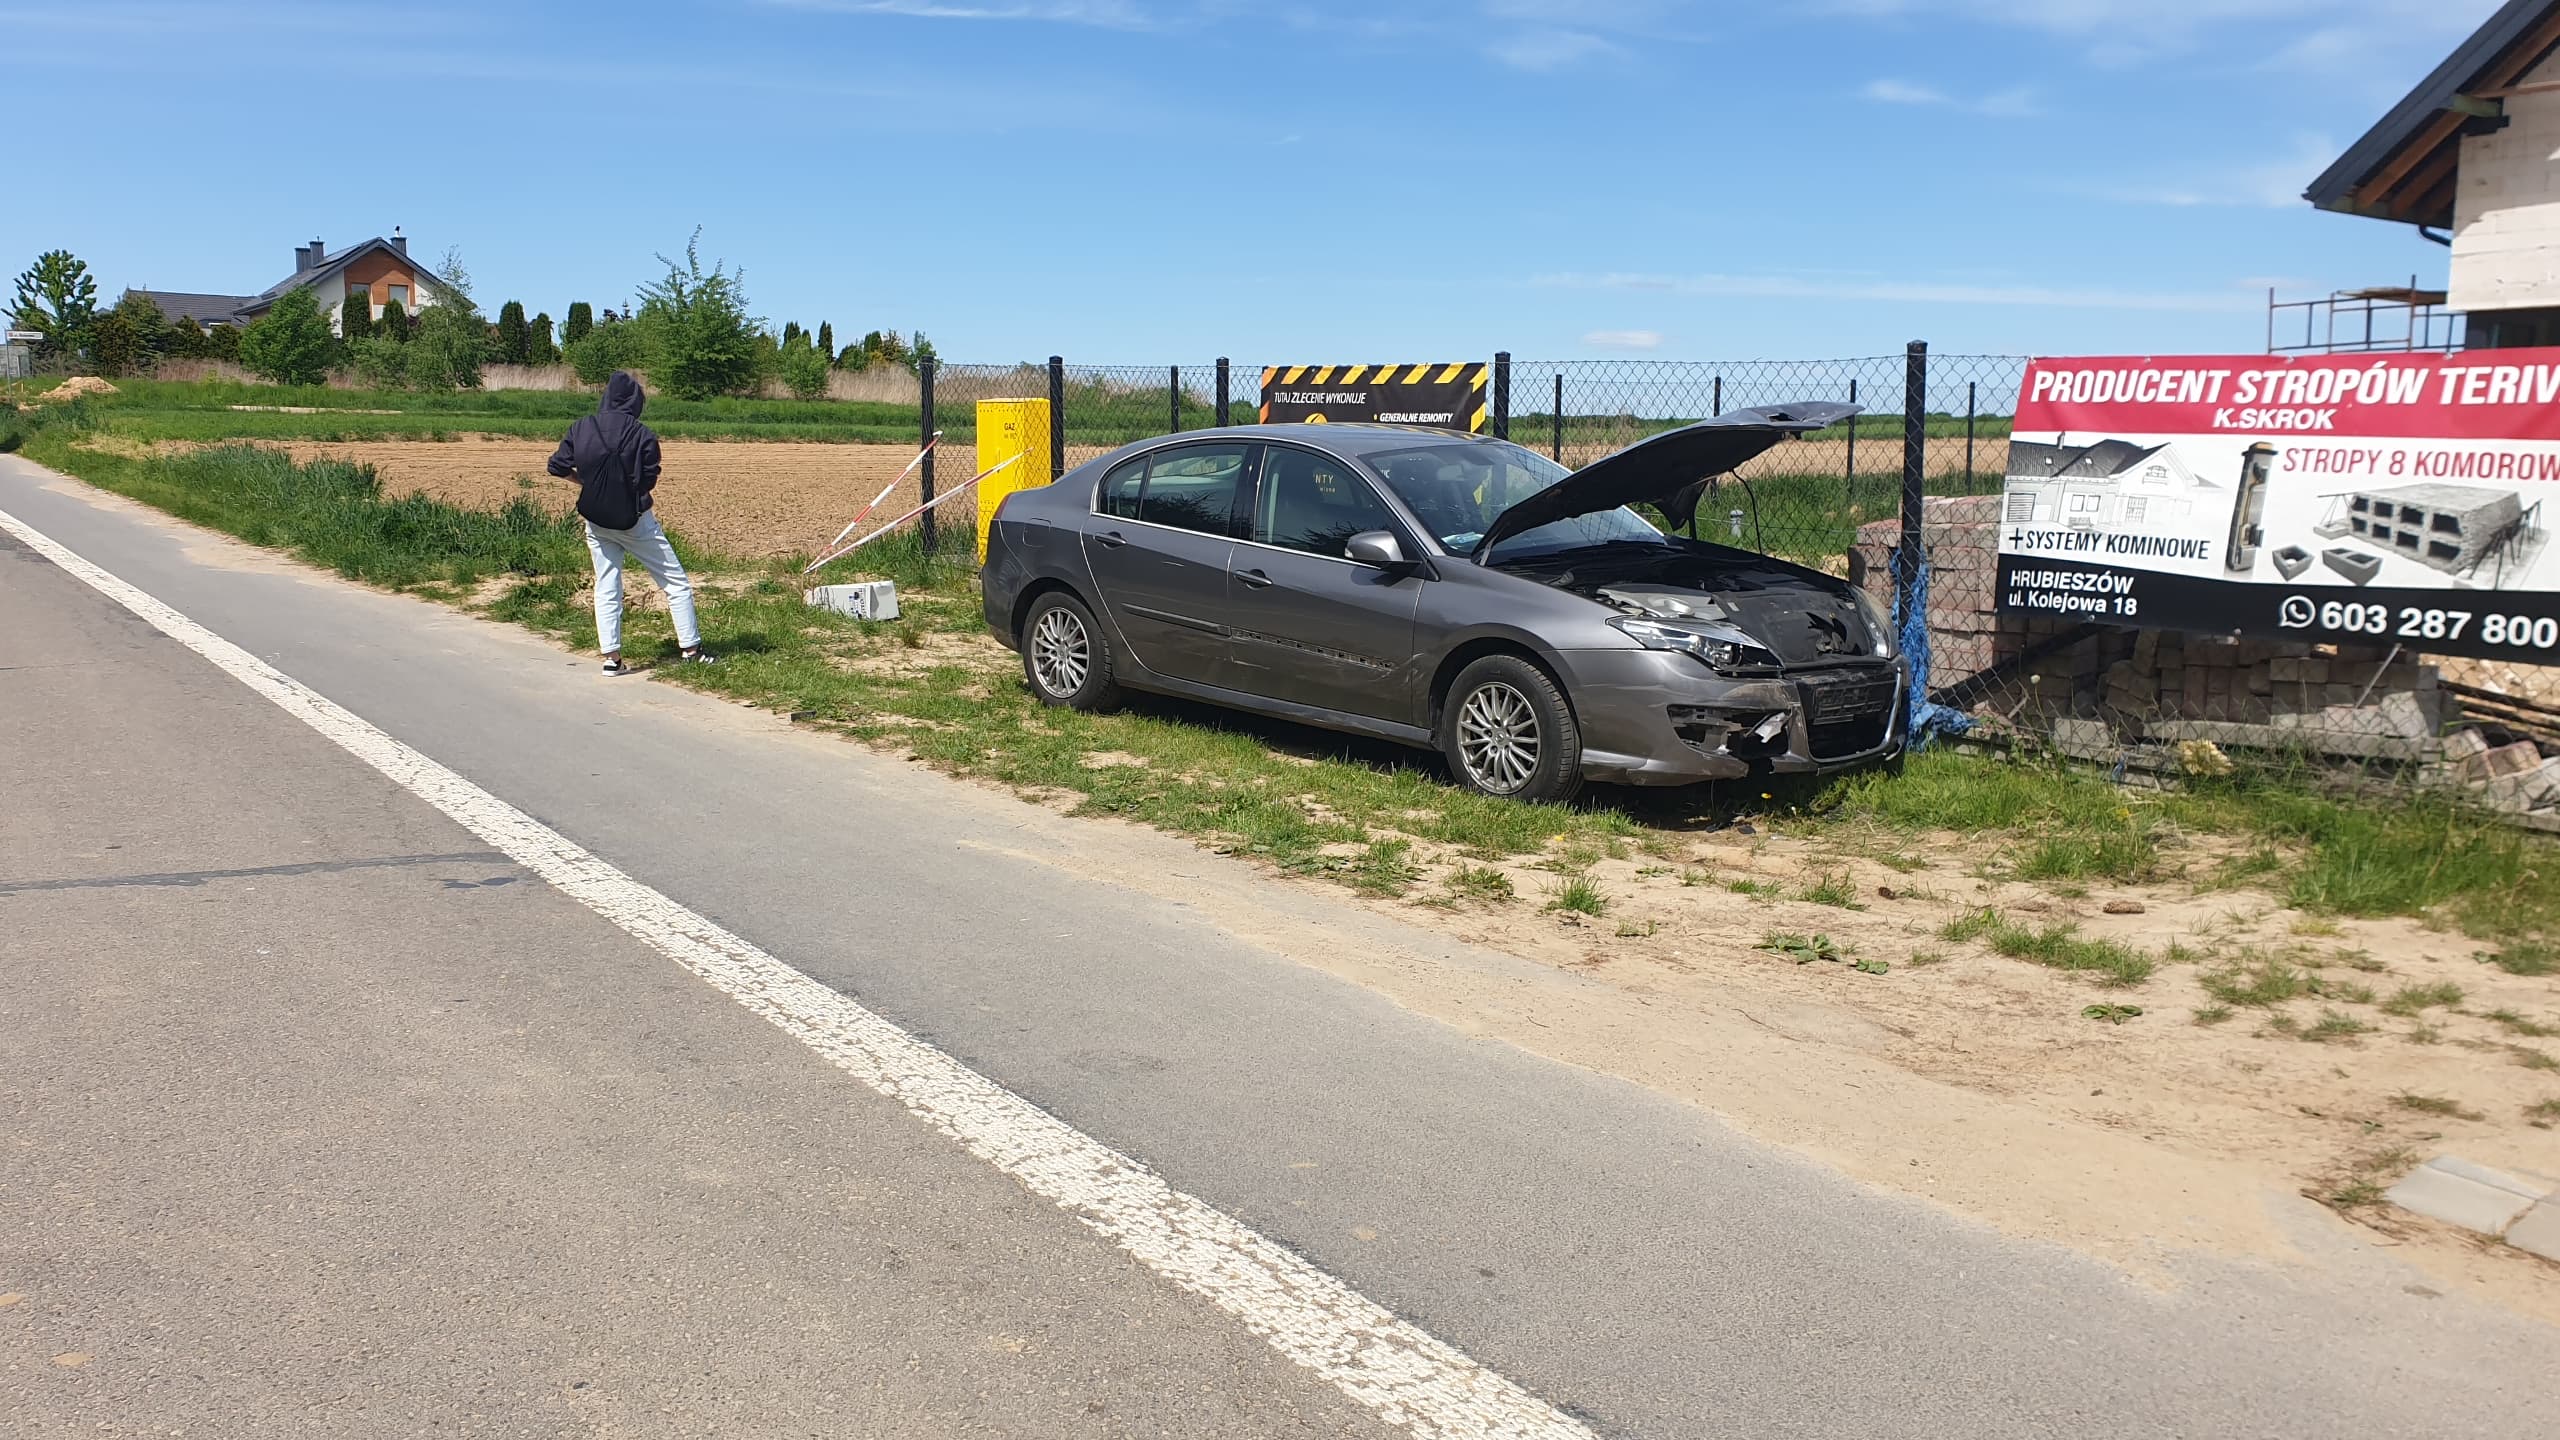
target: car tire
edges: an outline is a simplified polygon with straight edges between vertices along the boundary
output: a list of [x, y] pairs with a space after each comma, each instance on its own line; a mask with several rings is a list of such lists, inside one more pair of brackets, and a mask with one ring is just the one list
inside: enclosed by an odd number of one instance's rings
[[1519, 655], [1497, 654], [1478, 659], [1465, 668], [1450, 687], [1441, 720], [1440, 747], [1459, 783], [1482, 794], [1529, 803], [1566, 804], [1583, 786], [1579, 729], [1566, 697], [1545, 672]]
[[1110, 645], [1089, 608], [1070, 593], [1053, 591], [1036, 598], [1023, 623], [1021, 651], [1025, 681], [1033, 696], [1046, 706], [1095, 713], [1117, 709], [1123, 695], [1115, 680]]

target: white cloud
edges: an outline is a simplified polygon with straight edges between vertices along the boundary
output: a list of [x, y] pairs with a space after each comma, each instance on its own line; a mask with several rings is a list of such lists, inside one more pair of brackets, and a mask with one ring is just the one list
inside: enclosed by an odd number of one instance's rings
[[1130, 0], [1016, 0], [1012, 3], [966, 3], [962, 0], [762, 0], [767, 4], [796, 9], [847, 14], [981, 21], [1036, 21], [1129, 30], [1153, 28], [1156, 20]]
[[1939, 89], [1890, 78], [1880, 78], [1869, 83], [1858, 92], [1862, 98], [1876, 103], [1925, 107], [1941, 107], [1986, 117], [2021, 118], [2039, 114], [2032, 92], [2022, 87], [2004, 90], [1974, 99], [1960, 99]]
[[1568, 273], [1537, 277], [1532, 283], [1546, 287], [1581, 290], [1627, 290], [1691, 297], [1743, 298], [2210, 313], [2250, 311], [2260, 307], [2264, 300], [2235, 292], [2170, 292], [2007, 284], [1907, 282], [1832, 276], [1701, 274], [1681, 276], [1617, 273], [1591, 274]]
[[2188, 208], [2200, 207], [2295, 208], [2302, 204], [2302, 192], [2337, 156], [2340, 148], [2326, 136], [2307, 132], [2294, 135], [2287, 151], [2260, 161], [2184, 172], [2172, 180], [2134, 176], [2118, 181], [2096, 182], [2074, 181], [2051, 186], [2057, 191], [2125, 204]]
[[1869, 83], [1860, 92], [1863, 98], [1880, 103], [1935, 106], [1949, 103], [1949, 97], [1936, 90], [1892, 79], [1878, 79]]
[[1566, 68], [1590, 60], [1622, 54], [1619, 45], [1586, 31], [1538, 28], [1526, 31], [1489, 43], [1485, 52], [1498, 62], [1519, 69], [1542, 72]]
[[[1815, 0], [1820, 8], [1836, 14], [1906, 18], [1915, 22], [1952, 21], [2033, 31], [2081, 42], [2092, 62], [2120, 67], [2205, 48], [2266, 52], [2273, 67], [2337, 71], [2372, 71], [2378, 58], [2396, 74], [2395, 60], [2415, 48], [2430, 59], [2440, 43], [2469, 32], [2481, 19], [2488, 0], [2448, 5], [2441, 0]], [[2420, 71], [2396, 77], [2403, 89]]]
[[1651, 330], [1594, 330], [1583, 337], [1584, 345], [1591, 348], [1628, 351], [1652, 351], [1660, 349], [1664, 342], [1664, 337], [1660, 332]]

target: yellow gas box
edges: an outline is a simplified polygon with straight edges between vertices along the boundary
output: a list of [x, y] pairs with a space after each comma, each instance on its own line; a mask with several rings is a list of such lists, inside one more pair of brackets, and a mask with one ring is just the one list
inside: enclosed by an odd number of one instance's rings
[[1050, 404], [1046, 399], [990, 399], [977, 402], [977, 463], [982, 472], [1019, 457], [1015, 463], [981, 481], [978, 486], [977, 557], [985, 560], [988, 536], [998, 505], [1013, 492], [1047, 485], [1056, 478], [1052, 469]]

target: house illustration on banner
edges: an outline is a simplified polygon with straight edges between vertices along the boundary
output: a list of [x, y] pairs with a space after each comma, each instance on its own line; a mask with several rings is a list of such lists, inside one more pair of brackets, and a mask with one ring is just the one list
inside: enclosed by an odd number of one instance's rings
[[2009, 451], [2005, 523], [2088, 530], [2111, 529], [2183, 530], [2196, 513], [2199, 498], [2207, 500], [2216, 511], [2229, 509], [2228, 488], [2197, 477], [2170, 444], [2143, 445], [2116, 438], [2081, 445], [2013, 440]]

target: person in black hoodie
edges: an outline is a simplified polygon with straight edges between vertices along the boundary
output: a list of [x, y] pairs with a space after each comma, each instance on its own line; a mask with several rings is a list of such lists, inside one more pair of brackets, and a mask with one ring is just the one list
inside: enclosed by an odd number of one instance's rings
[[599, 643], [608, 676], [627, 672], [621, 657], [622, 575], [625, 561], [636, 559], [648, 571], [667, 601], [685, 663], [708, 663], [714, 658], [702, 650], [690, 581], [652, 510], [652, 493], [662, 468], [659, 438], [640, 420], [646, 396], [634, 376], [619, 370], [610, 377], [596, 413], [576, 420], [547, 465], [551, 476], [576, 479], [581, 489], [575, 509], [583, 520], [596, 575], [595, 603]]

